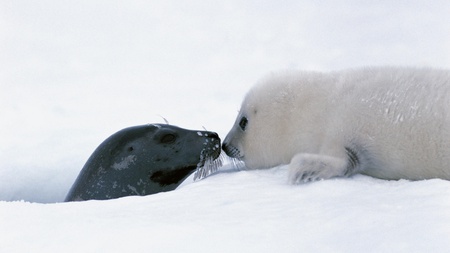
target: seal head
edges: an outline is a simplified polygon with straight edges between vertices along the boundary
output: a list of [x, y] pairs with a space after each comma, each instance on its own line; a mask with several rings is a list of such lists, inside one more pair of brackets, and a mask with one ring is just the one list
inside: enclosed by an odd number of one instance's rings
[[65, 201], [71, 201], [95, 199], [110, 199], [133, 195], [146, 195], [173, 190], [196, 169], [203, 166], [207, 159], [216, 159], [220, 154], [220, 139], [216, 133], [207, 131], [189, 130], [166, 124], [150, 124], [126, 128], [114, 134], [108, 138], [95, 150], [86, 163], [67, 196]]

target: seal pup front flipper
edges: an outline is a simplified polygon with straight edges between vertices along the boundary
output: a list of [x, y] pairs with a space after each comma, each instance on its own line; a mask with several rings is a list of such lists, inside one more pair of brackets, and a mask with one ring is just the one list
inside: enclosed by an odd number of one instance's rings
[[289, 166], [289, 182], [295, 184], [303, 183], [336, 177], [349, 176], [358, 173], [360, 165], [360, 159], [356, 152], [349, 148], [345, 148], [346, 158], [325, 155], [302, 153], [298, 154], [293, 157]]

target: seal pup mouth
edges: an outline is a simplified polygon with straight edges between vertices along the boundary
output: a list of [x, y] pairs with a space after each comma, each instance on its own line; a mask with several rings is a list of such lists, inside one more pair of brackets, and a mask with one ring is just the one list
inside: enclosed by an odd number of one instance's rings
[[231, 158], [235, 158], [241, 160], [242, 160], [243, 156], [240, 151], [239, 149], [232, 145], [230, 145], [226, 143], [225, 142], [222, 146], [223, 151]]

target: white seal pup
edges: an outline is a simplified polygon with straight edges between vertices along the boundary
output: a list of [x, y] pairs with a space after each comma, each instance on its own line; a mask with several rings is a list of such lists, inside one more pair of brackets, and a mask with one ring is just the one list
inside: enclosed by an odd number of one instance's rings
[[444, 70], [412, 68], [385, 68], [368, 68], [327, 73], [311, 72], [291, 72], [271, 75], [258, 83], [249, 91], [244, 100], [235, 123], [223, 142], [223, 149], [227, 155], [242, 160], [249, 169], [268, 168], [285, 164], [289, 164], [289, 178], [292, 183], [298, 183], [343, 176], [348, 176], [358, 173], [369, 175], [377, 178], [393, 180], [402, 179], [416, 180], [433, 178], [450, 179], [450, 71]]

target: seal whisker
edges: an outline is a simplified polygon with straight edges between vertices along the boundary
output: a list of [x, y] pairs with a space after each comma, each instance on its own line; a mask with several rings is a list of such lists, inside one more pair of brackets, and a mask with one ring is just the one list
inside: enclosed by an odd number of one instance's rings
[[169, 122], [166, 118], [161, 115], [157, 115], [159, 116], [163, 119], [166, 124], [169, 124]]
[[203, 165], [199, 165], [196, 170], [194, 176], [194, 181], [203, 179], [211, 175], [218, 173], [219, 171], [234, 170], [243, 170], [245, 167], [245, 163], [241, 159], [237, 158], [230, 157], [223, 153], [220, 153], [219, 157], [214, 160], [210, 157], [206, 159]]
[[194, 181], [203, 179], [207, 177], [212, 174], [216, 173], [219, 169], [219, 168], [223, 166], [223, 164], [224, 156], [222, 152], [216, 160], [213, 159], [215, 158], [211, 157], [206, 158], [202, 166], [199, 162], [199, 164], [196, 171], [195, 172], [194, 177]]

